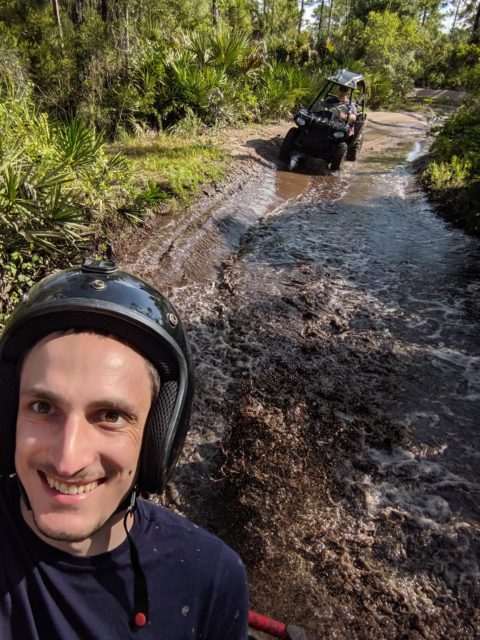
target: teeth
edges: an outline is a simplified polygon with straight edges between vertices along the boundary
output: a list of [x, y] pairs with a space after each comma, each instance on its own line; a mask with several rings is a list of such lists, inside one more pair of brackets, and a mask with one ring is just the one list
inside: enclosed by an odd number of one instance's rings
[[46, 479], [49, 487], [55, 489], [61, 493], [69, 495], [74, 495], [88, 493], [94, 490], [98, 485], [98, 480], [87, 484], [82, 484], [78, 485], [74, 484], [67, 484], [56, 481], [55, 479], [45, 474]]

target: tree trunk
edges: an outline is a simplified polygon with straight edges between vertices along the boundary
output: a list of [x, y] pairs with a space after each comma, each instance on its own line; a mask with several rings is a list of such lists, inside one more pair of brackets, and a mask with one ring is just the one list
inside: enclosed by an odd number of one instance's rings
[[62, 52], [63, 54], [64, 52], [64, 47], [63, 34], [61, 22], [59, 9], [58, 0], [52, 0], [52, 4], [53, 12], [55, 19], [56, 19], [59, 33], [60, 44]]
[[332, 12], [333, 8], [333, 1], [335, 0], [330, 0], [330, 7], [328, 20], [327, 37], [330, 35], [331, 29]]
[[212, 0], [212, 23], [215, 28], [218, 24], [218, 20], [219, 14], [218, 4], [217, 0]]
[[84, 19], [84, 0], [74, 0], [71, 5], [70, 12], [72, 23], [77, 26], [83, 23]]
[[125, 45], [126, 57], [128, 61], [130, 50], [129, 26], [129, 4], [130, 3], [126, 2], [125, 7]]
[[108, 4], [108, 0], [101, 0], [100, 5], [100, 14], [104, 23], [108, 22], [109, 16]]
[[457, 20], [459, 13], [460, 6], [462, 2], [462, 0], [457, 0], [454, 17], [451, 28], [450, 33], [451, 35], [456, 25]]
[[297, 31], [299, 34], [301, 31], [303, 21], [304, 11], [304, 0], [301, 0], [300, 8], [299, 13], [299, 17]]
[[323, 27], [323, 16], [324, 4], [325, 0], [322, 0], [321, 3], [319, 15], [318, 26], [318, 40], [320, 41], [322, 31]]
[[480, 0], [479, 2], [476, 9], [475, 16], [472, 29], [472, 42], [475, 43], [479, 43], [480, 41]]

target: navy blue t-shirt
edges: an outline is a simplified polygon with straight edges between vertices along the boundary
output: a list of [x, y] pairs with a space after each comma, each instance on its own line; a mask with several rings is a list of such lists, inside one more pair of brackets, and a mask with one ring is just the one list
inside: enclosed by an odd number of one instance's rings
[[238, 555], [217, 538], [182, 517], [156, 505], [140, 500], [131, 532], [147, 582], [150, 612], [148, 624], [137, 629], [133, 623], [133, 575], [129, 545], [127, 540], [111, 552], [89, 557], [77, 557], [61, 551], [43, 542], [24, 521], [20, 511], [18, 486], [14, 478], [0, 477], [0, 640], [121, 640], [130, 638], [164, 640], [247, 640], [248, 593], [245, 569]]

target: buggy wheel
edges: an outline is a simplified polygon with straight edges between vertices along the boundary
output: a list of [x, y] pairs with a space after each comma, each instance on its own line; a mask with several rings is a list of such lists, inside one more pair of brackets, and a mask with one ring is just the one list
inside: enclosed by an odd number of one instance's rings
[[299, 129], [293, 126], [287, 133], [281, 145], [279, 153], [279, 157], [281, 161], [287, 162], [290, 160], [292, 153], [294, 145], [298, 137], [299, 133]]
[[330, 170], [335, 171], [339, 170], [347, 152], [348, 146], [346, 142], [339, 142], [335, 149], [332, 160], [330, 164]]
[[346, 156], [346, 159], [350, 161], [356, 161], [357, 159], [363, 144], [363, 135], [360, 135], [349, 145]]

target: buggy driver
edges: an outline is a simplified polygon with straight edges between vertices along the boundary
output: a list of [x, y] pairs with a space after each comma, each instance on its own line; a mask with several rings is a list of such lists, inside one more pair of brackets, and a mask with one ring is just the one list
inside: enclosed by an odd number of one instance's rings
[[350, 126], [350, 133], [353, 134], [353, 125], [357, 118], [357, 108], [355, 102], [348, 96], [348, 87], [340, 84], [338, 87], [337, 96], [330, 95], [320, 104], [330, 109], [335, 109], [338, 119], [344, 121], [346, 120]]

